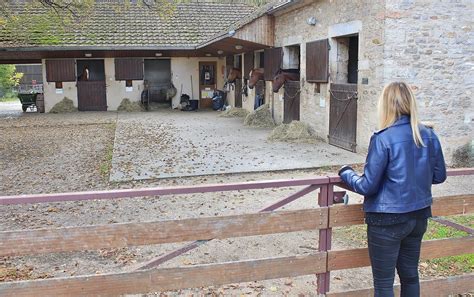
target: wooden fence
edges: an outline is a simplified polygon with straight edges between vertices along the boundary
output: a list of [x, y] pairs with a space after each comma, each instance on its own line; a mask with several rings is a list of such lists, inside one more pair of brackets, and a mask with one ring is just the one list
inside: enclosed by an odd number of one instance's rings
[[[65, 252], [193, 241], [195, 242], [169, 254], [151, 261], [138, 270], [129, 272], [0, 283], [0, 296], [116, 296], [125, 294], [142, 293], [270, 279], [316, 274], [318, 279], [317, 292], [323, 296], [372, 296], [372, 289], [338, 292], [331, 292], [329, 288], [330, 271], [370, 266], [367, 248], [339, 250], [331, 250], [332, 228], [363, 223], [362, 205], [331, 205], [340, 200], [342, 192], [334, 192], [334, 186], [344, 187], [339, 177], [318, 177], [310, 179], [270, 181], [168, 188], [155, 188], [39, 195], [6, 196], [0, 198], [0, 205], [103, 199], [130, 198], [167, 195], [302, 186], [306, 186], [301, 190], [255, 213], [250, 214], [137, 223], [123, 223], [91, 226], [0, 232], [0, 256], [18, 256], [59, 252]], [[319, 251], [309, 255], [271, 258], [170, 268], [155, 268], [160, 264], [213, 239], [271, 234], [300, 231], [319, 230]], [[421, 259], [428, 259], [474, 253], [474, 233], [472, 229], [448, 222], [454, 228], [462, 228], [471, 235], [464, 237], [423, 241]], [[464, 293], [474, 290], [474, 273], [442, 279], [422, 282], [422, 296], [443, 296], [455, 293]], [[434, 199], [433, 216], [441, 216], [474, 213], [474, 194], [439, 197]], [[319, 208], [276, 212], [275, 210], [318, 189]], [[474, 169], [449, 170], [449, 175], [474, 175]]]

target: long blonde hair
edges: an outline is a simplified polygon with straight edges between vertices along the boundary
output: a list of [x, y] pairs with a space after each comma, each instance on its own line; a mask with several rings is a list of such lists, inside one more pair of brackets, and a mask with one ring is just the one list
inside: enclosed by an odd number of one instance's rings
[[379, 128], [384, 129], [394, 124], [397, 119], [402, 115], [406, 115], [410, 116], [410, 122], [414, 141], [418, 147], [425, 146], [420, 133], [416, 99], [410, 87], [404, 82], [393, 82], [385, 87], [379, 100], [378, 108], [379, 120]]

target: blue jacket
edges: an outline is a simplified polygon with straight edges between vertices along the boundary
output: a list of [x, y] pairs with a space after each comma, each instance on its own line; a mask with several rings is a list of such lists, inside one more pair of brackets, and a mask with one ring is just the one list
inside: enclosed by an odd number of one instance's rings
[[417, 147], [413, 139], [409, 116], [403, 115], [391, 126], [375, 133], [371, 139], [363, 176], [359, 176], [349, 167], [343, 167], [339, 173], [344, 182], [354, 191], [365, 196], [364, 207], [364, 212], [405, 213], [421, 209], [430, 206], [432, 202], [431, 184], [443, 183], [446, 179], [446, 168], [440, 143], [434, 131], [430, 128], [420, 125], [420, 132], [425, 146]]

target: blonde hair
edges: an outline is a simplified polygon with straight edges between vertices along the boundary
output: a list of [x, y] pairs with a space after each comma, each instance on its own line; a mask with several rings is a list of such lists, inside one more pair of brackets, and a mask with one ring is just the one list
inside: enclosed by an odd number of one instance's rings
[[418, 147], [425, 146], [420, 133], [416, 99], [410, 87], [404, 82], [392, 82], [384, 88], [378, 104], [379, 122], [379, 128], [384, 129], [394, 124], [397, 119], [402, 115], [406, 115], [410, 116], [410, 122], [414, 141]]

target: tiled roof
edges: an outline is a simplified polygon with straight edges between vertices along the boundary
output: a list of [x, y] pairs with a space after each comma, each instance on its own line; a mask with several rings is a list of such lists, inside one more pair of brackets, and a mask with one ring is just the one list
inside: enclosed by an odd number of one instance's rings
[[[157, 11], [143, 6], [133, 5], [126, 9], [117, 10], [114, 6], [102, 1], [97, 1], [90, 16], [83, 21], [79, 27], [59, 33], [55, 30], [53, 41], [44, 38], [45, 34], [31, 35], [27, 38], [18, 38], [20, 32], [10, 33], [0, 27], [0, 48], [7, 48], [37, 46], [46, 47], [90, 47], [119, 48], [124, 47], [147, 48], [192, 48], [207, 40], [238, 22], [252, 15], [258, 8], [241, 2], [233, 3], [223, 3], [224, 1], [195, 0], [183, 3], [177, 5], [174, 13], [166, 17], [161, 16]], [[37, 14], [43, 13], [38, 9]]]

